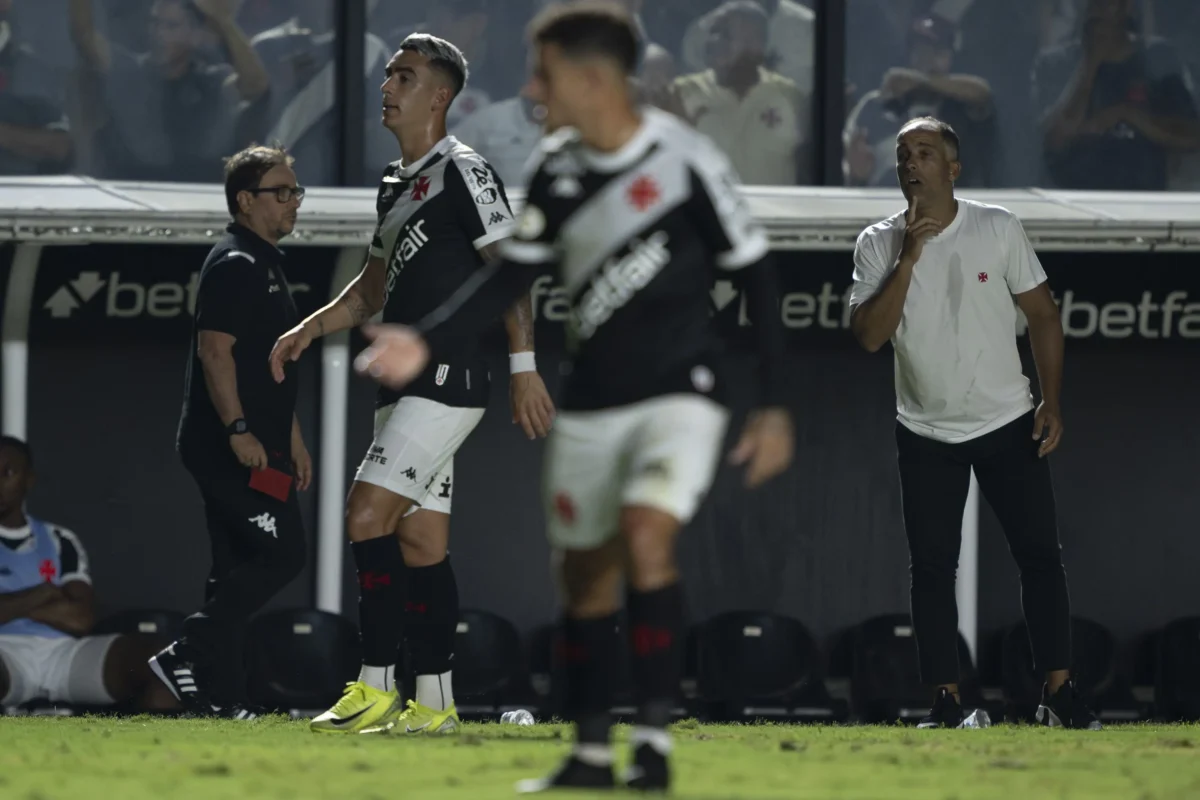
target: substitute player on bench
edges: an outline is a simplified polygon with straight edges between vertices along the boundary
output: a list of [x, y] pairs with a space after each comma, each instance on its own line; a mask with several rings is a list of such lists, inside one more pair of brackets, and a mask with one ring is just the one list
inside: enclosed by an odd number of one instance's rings
[[[401, 393], [385, 389], [379, 393], [375, 438], [359, 470], [348, 499], [347, 526], [359, 578], [363, 665], [359, 678], [332, 709], [313, 720], [312, 729], [324, 732], [451, 732], [459, 723], [451, 691], [451, 662], [458, 615], [458, 592], [447, 551], [453, 479], [453, 456], [483, 416], [490, 392], [487, 364], [478, 353], [478, 335], [438, 349], [426, 371]], [[387, 167], [377, 195], [378, 225], [366, 267], [340, 297], [279, 339], [270, 361], [276, 376], [317, 337], [359, 325], [382, 309], [387, 322], [414, 323], [447, 300], [495, 251], [496, 245], [511, 233], [512, 216], [502, 183], [493, 168], [479, 155], [446, 134], [446, 111], [467, 81], [467, 65], [461, 52], [451, 43], [424, 33], [407, 37], [387, 67], [387, 78], [382, 87], [382, 123], [396, 135], [403, 158]], [[513, 306], [506, 318], [511, 357], [513, 414], [531, 438], [547, 434], [555, 411], [534, 363], [532, 315], [528, 296]], [[416, 698], [403, 705], [395, 689], [394, 669], [403, 624], [416, 678]]]
[[782, 388], [783, 339], [766, 233], [750, 216], [729, 161], [712, 142], [671, 115], [634, 105], [629, 79], [638, 59], [635, 29], [627, 13], [609, 2], [550, 6], [531, 26], [537, 61], [528, 93], [546, 106], [548, 127], [566, 127], [543, 140], [515, 237], [502, 245], [503, 259], [479, 273], [448, 303], [412, 329], [385, 325], [356, 365], [386, 384], [401, 386], [422, 373], [431, 356], [451, 341], [472, 339], [544, 270], [554, 265], [572, 301], [568, 332], [574, 359], [549, 447], [544, 486], [549, 540], [562, 553], [561, 570], [566, 596], [563, 645], [569, 713], [576, 722], [577, 743], [561, 769], [546, 779], [525, 782], [520, 790], [538, 792], [555, 787], [613, 787], [609, 706], [610, 655], [623, 583], [639, 710], [632, 738], [634, 758], [626, 783], [634, 789], [665, 789], [669, 785], [667, 724], [680, 681], [684, 599], [675, 554], [675, 535], [692, 517], [710, 485], [719, 460], [728, 418], [709, 295], [716, 269], [741, 272], [747, 285], [763, 360], [762, 398], [731, 458], [747, 465], [746, 484], [756, 486], [785, 470], [792, 457], [793, 431]]

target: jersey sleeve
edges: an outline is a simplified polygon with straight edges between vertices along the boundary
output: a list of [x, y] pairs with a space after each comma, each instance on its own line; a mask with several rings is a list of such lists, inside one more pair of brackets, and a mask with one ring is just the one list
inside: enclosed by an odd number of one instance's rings
[[51, 529], [59, 550], [61, 570], [61, 580], [63, 584], [74, 581], [81, 581], [92, 584], [87, 554], [79, 538], [71, 530], [56, 526]]
[[1032, 290], [1048, 279], [1019, 219], [1014, 214], [1005, 214], [1005, 240], [1008, 256], [1007, 262], [1006, 281], [1012, 294], [1021, 294]]
[[878, 290], [889, 270], [889, 266], [879, 251], [878, 235], [872, 233], [871, 228], [862, 232], [857, 239], [853, 259], [854, 264], [849, 305], [854, 308], [870, 299]]
[[200, 283], [196, 309], [197, 330], [206, 330], [224, 333], [237, 337], [241, 334], [244, 324], [250, 313], [247, 269], [254, 263], [252, 257], [239, 251], [230, 251], [220, 260], [212, 264]]
[[470, 238], [477, 250], [506, 238], [512, 234], [513, 216], [503, 183], [496, 172], [488, 162], [476, 153], [454, 155], [446, 170], [446, 190], [451, 196]]
[[549, 191], [550, 184], [553, 179], [546, 171], [539, 156], [527, 166], [528, 188], [525, 204], [517, 219], [512, 237], [501, 243], [501, 254], [505, 259], [516, 263], [540, 267], [550, 266], [556, 263], [559, 255], [557, 240], [561, 222], [548, 216], [547, 210], [553, 211], [555, 205]]
[[716, 254], [716, 264], [724, 270], [738, 270], [760, 261], [769, 252], [769, 242], [765, 229], [754, 218], [742, 190], [742, 184], [733, 166], [723, 152], [706, 139], [700, 139], [698, 157], [691, 160], [693, 199], [699, 218], [699, 228]]

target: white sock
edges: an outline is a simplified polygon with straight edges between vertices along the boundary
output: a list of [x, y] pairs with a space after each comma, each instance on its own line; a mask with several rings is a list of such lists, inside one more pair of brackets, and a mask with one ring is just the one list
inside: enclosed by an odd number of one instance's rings
[[640, 726], [635, 726], [631, 733], [630, 741], [634, 748], [642, 744], [649, 744], [656, 752], [664, 757], [670, 755], [673, 747], [672, 737], [667, 731], [663, 729]]
[[610, 767], [614, 761], [613, 748], [607, 744], [576, 744], [573, 753], [578, 760], [595, 767]]
[[385, 667], [364, 665], [360, 669], [359, 681], [381, 691], [391, 691], [395, 690], [394, 673], [394, 664]]
[[455, 704], [452, 693], [451, 670], [441, 674], [417, 675], [416, 680], [416, 703], [438, 711], [443, 711]]

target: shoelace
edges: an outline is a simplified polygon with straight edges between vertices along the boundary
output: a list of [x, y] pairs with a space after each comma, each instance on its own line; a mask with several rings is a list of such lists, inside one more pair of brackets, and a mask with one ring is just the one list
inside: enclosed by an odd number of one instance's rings
[[352, 699], [356, 695], [365, 701], [366, 697], [366, 691], [359, 682], [348, 682], [342, 697], [335, 706], [333, 710], [338, 711], [343, 710], [343, 705]]

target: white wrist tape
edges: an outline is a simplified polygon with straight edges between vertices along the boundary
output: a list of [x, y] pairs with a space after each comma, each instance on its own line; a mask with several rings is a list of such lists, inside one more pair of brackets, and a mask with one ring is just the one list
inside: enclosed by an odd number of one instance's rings
[[524, 351], [510, 354], [510, 373], [515, 375], [524, 372], [536, 372], [535, 353], [531, 351]]

